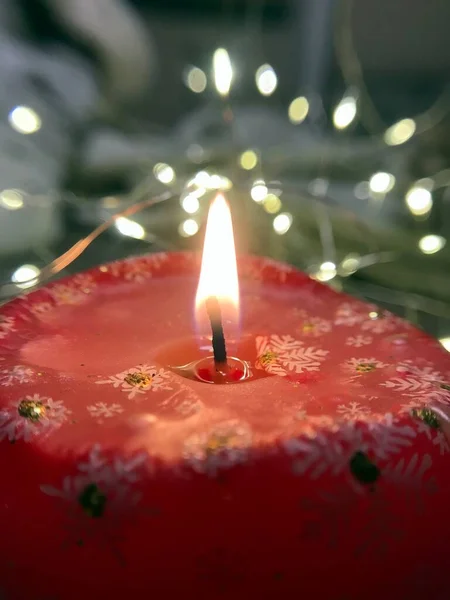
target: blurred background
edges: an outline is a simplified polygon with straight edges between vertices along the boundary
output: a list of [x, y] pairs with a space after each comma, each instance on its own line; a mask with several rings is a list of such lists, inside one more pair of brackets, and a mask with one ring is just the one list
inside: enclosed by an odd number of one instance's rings
[[[55, 276], [67, 275], [106, 261], [152, 251], [199, 248], [209, 199], [219, 189], [225, 190], [233, 206], [238, 249], [288, 261], [335, 288], [381, 304], [432, 333], [450, 350], [450, 151], [450, 45], [446, 42], [450, 15], [449, 0], [216, 0], [0, 0], [0, 302]], [[52, 263], [71, 246], [130, 205], [155, 197], [165, 200], [139, 213], [121, 217], [68, 265]]]

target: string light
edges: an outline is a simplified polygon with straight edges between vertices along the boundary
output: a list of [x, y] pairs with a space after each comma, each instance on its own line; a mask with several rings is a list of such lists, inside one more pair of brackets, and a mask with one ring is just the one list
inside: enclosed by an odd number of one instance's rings
[[433, 204], [432, 193], [427, 189], [425, 187], [414, 185], [407, 193], [405, 197], [405, 202], [411, 213], [418, 216], [422, 216], [427, 214], [431, 211]]
[[215, 51], [213, 58], [213, 67], [215, 87], [221, 96], [227, 96], [230, 90], [233, 77], [233, 71], [229, 55], [226, 49], [220, 48]]
[[190, 214], [194, 214], [199, 211], [200, 205], [199, 201], [196, 195], [192, 193], [188, 195], [181, 199], [181, 205], [183, 209], [186, 212]]
[[206, 89], [207, 83], [207, 79], [206, 75], [203, 70], [197, 67], [192, 66], [185, 72], [184, 79], [185, 85], [192, 91], [195, 93], [202, 93]]
[[263, 207], [266, 212], [270, 214], [274, 214], [280, 211], [282, 205], [281, 201], [277, 195], [270, 193], [263, 199]]
[[303, 122], [307, 116], [309, 111], [309, 103], [306, 97], [303, 96], [295, 98], [289, 105], [288, 112], [289, 120], [294, 124], [299, 124]]
[[439, 341], [444, 348], [449, 352], [450, 352], [450, 337], [443, 337], [445, 338], [440, 338]]
[[268, 64], [264, 64], [257, 69], [255, 78], [257, 87], [260, 93], [265, 96], [270, 96], [275, 90], [277, 86], [278, 82], [276, 74], [272, 66]]
[[137, 239], [143, 239], [146, 234], [145, 229], [137, 222], [124, 217], [120, 217], [115, 220], [115, 225], [118, 231], [123, 235]]
[[250, 192], [251, 197], [255, 202], [260, 203], [265, 199], [268, 193], [268, 189], [264, 181], [261, 180], [254, 182]]
[[198, 222], [193, 219], [187, 219], [181, 223], [178, 230], [180, 235], [184, 237], [189, 237], [193, 236], [198, 232], [199, 228]]
[[438, 235], [430, 234], [423, 237], [419, 240], [418, 245], [421, 251], [425, 254], [433, 254], [441, 250], [445, 246], [446, 242], [445, 238]]
[[293, 216], [289, 213], [281, 213], [274, 218], [273, 223], [273, 228], [275, 232], [279, 235], [285, 234], [289, 230], [291, 226], [293, 221]]
[[0, 197], [0, 204], [5, 208], [9, 210], [17, 210], [22, 208], [24, 204], [23, 195], [19, 190], [12, 189], [8, 189], [1, 192]]
[[25, 134], [31, 134], [36, 132], [41, 128], [42, 122], [39, 116], [32, 108], [25, 106], [17, 106], [9, 113], [8, 119], [11, 127], [20, 133]]
[[175, 172], [173, 168], [169, 165], [164, 163], [159, 163], [155, 165], [153, 171], [155, 176], [160, 182], [165, 184], [169, 184], [174, 181], [175, 177]]
[[399, 145], [404, 143], [408, 141], [414, 134], [416, 130], [416, 122], [412, 119], [403, 119], [390, 127], [386, 131], [384, 135], [384, 140], [387, 145]]
[[329, 186], [329, 181], [325, 179], [321, 178], [317, 178], [309, 182], [308, 189], [311, 194], [315, 196], [326, 196]]
[[13, 274], [11, 279], [19, 288], [24, 289], [36, 285], [40, 272], [40, 270], [36, 265], [26, 264], [19, 267]]
[[354, 120], [357, 114], [357, 101], [355, 97], [351, 95], [348, 95], [343, 98], [336, 107], [333, 114], [333, 123], [336, 129], [341, 130], [347, 128]]
[[239, 159], [239, 163], [242, 168], [246, 170], [251, 170], [257, 166], [258, 160], [257, 154], [252, 150], [247, 150], [241, 154]]
[[395, 184], [395, 178], [392, 174], [385, 172], [378, 172], [373, 174], [369, 180], [369, 187], [372, 192], [379, 193], [387, 193], [392, 190]]
[[329, 281], [336, 276], [337, 270], [335, 263], [329, 261], [325, 261], [327, 262], [322, 263], [317, 271], [314, 276], [317, 280], [322, 282]]

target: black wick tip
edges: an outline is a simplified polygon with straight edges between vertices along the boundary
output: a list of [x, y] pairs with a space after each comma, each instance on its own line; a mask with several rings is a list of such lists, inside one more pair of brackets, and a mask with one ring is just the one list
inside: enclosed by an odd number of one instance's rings
[[227, 363], [227, 356], [225, 340], [223, 329], [221, 311], [220, 305], [218, 300], [215, 296], [211, 296], [206, 301], [206, 308], [211, 325], [212, 335], [212, 342], [215, 365], [221, 364], [222, 365]]

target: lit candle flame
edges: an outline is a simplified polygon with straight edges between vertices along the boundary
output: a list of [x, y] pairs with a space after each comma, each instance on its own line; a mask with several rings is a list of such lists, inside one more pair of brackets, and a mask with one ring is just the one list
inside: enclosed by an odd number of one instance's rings
[[215, 297], [219, 302], [221, 310], [225, 335], [235, 338], [239, 319], [239, 287], [233, 229], [230, 208], [223, 195], [218, 194], [211, 204], [208, 215], [204, 243], [200, 276], [195, 301], [196, 319], [200, 334], [210, 336], [211, 331], [206, 310], [206, 300], [211, 297]]

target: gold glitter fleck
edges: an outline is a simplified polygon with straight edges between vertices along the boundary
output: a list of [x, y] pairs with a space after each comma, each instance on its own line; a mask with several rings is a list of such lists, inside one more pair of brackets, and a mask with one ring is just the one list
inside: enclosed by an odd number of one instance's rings
[[303, 324], [302, 331], [305, 333], [309, 333], [313, 332], [315, 328], [313, 324], [308, 322], [307, 322]]
[[276, 361], [278, 355], [272, 351], [268, 350], [259, 357], [259, 361], [262, 366], [267, 366], [271, 364], [275, 361]]
[[373, 371], [376, 369], [376, 365], [374, 363], [370, 363], [360, 362], [362, 363], [358, 363], [356, 367], [356, 371], [360, 373], [365, 373]]
[[108, 272], [108, 268], [105, 266], [100, 266], [99, 269], [102, 272]]
[[371, 311], [368, 316], [369, 316], [370, 319], [375, 320], [379, 318], [379, 313], [375, 311]]
[[221, 449], [226, 447], [228, 443], [232, 440], [232, 436], [221, 436], [213, 434], [208, 440], [206, 449], [207, 453], [213, 453]]
[[44, 416], [46, 409], [45, 405], [41, 401], [26, 400], [22, 400], [18, 406], [18, 412], [20, 416], [29, 420], [33, 422], [38, 422], [42, 416]]
[[124, 381], [130, 385], [141, 388], [144, 388], [151, 385], [153, 377], [149, 375], [142, 372], [137, 372], [135, 373], [129, 373], [125, 376]]

